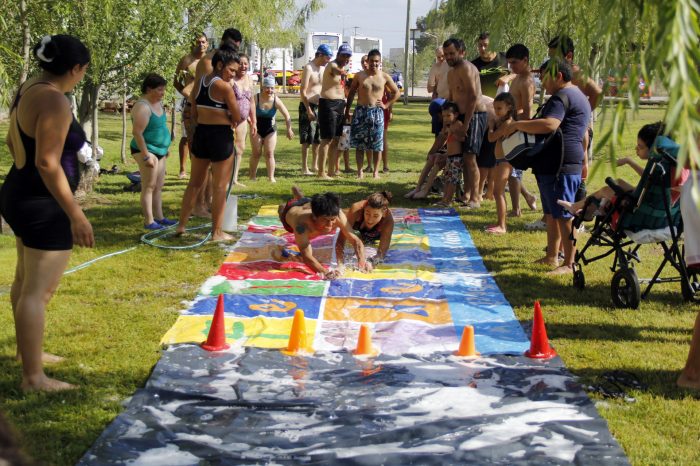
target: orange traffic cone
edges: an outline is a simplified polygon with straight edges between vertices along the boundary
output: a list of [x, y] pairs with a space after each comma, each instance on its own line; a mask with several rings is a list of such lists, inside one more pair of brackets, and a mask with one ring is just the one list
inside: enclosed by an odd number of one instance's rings
[[556, 356], [556, 352], [549, 344], [544, 321], [539, 301], [536, 301], [534, 307], [534, 314], [530, 349], [524, 353], [526, 357], [539, 359], [548, 359]]
[[295, 311], [293, 319], [288, 345], [282, 352], [288, 355], [296, 355], [300, 352], [313, 352], [313, 349], [307, 341], [307, 337], [304, 314], [303, 310], [299, 309]]
[[355, 350], [353, 350], [353, 354], [359, 356], [376, 356], [379, 352], [372, 346], [371, 333], [369, 328], [366, 324], [362, 324], [360, 328], [358, 339], [357, 346]]
[[475, 357], [481, 355], [475, 350], [474, 328], [470, 325], [466, 325], [463, 330], [460, 345], [458, 351], [454, 352], [454, 355], [462, 357]]
[[223, 294], [219, 294], [217, 303], [207, 340], [200, 345], [204, 349], [208, 351], [220, 351], [230, 348], [230, 345], [226, 344], [224, 312], [224, 301]]

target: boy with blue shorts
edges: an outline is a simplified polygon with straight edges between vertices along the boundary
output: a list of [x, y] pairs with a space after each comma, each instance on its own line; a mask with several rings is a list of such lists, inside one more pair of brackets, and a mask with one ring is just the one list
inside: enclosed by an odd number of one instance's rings
[[[373, 177], [379, 179], [379, 156], [383, 149], [384, 116], [383, 110], [391, 107], [399, 98], [399, 90], [390, 75], [380, 70], [381, 64], [381, 54], [378, 50], [374, 49], [368, 53], [368, 69], [355, 75], [350, 88], [345, 109], [345, 119], [348, 120], [355, 93], [358, 93], [358, 103], [353, 114], [350, 141], [350, 146], [356, 149], [357, 177], [362, 179], [363, 173], [364, 151], [371, 151], [374, 170]], [[390, 98], [385, 102], [381, 102], [386, 88], [389, 92]]]

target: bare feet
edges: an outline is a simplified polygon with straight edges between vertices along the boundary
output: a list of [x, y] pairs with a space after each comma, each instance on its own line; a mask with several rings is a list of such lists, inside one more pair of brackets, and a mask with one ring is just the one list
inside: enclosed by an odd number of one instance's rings
[[531, 210], [533, 210], [533, 211], [537, 209], [536, 199], [537, 198], [533, 195], [531, 193], [529, 197], [526, 197], [526, 202]]
[[537, 264], [547, 265], [553, 267], [558, 267], [559, 263], [558, 259], [555, 258], [553, 259], [546, 256], [544, 257], [539, 259], [533, 262]]
[[373, 174], [373, 178], [376, 179], [380, 179], [380, 176], [378, 172], [376, 172]]
[[417, 187], [407, 192], [404, 196], [404, 198], [409, 199], [411, 199], [416, 192], [418, 192], [418, 187]]
[[[66, 359], [60, 356], [45, 352], [43, 352], [42, 355], [41, 360], [43, 364], [57, 364], [62, 362]], [[16, 356], [16, 360], [21, 363], [21, 357], [18, 353]]]
[[315, 174], [311, 171], [307, 169], [308, 170], [302, 171], [302, 175], [306, 176], [310, 176]]
[[212, 234], [211, 241], [213, 242], [217, 242], [230, 241], [234, 239], [234, 237], [224, 232], [220, 232], [222, 233]]
[[185, 226], [183, 225], [178, 224], [175, 231], [175, 236], [182, 236], [185, 232]]
[[364, 177], [364, 172], [362, 171], [358, 171], [356, 177], [357, 175], [357, 179], [363, 179]]
[[572, 215], [576, 216], [578, 213], [574, 207], [573, 208], [573, 204], [567, 201], [559, 199], [558, 201], [557, 199], [557, 204], [561, 206], [565, 209]]
[[414, 199], [424, 199], [427, 197], [428, 193], [428, 192], [424, 190], [421, 190], [417, 192], [411, 197]]
[[686, 374], [685, 369], [680, 375], [677, 380], [677, 386], [684, 388], [691, 389], [700, 390], [700, 378], [692, 378]]
[[187, 178], [187, 173], [183, 171], [179, 173], [178, 177], [179, 179], [183, 179]]
[[506, 215], [509, 217], [520, 217], [521, 215], [521, 211], [519, 210], [512, 210]]
[[298, 186], [294, 185], [296, 186], [292, 186], [291, 191], [294, 199], [297, 200], [301, 199], [303, 197], [303, 193], [301, 189]]
[[320, 173], [319, 172], [318, 177], [325, 180], [332, 180], [333, 178], [328, 175]]
[[573, 267], [566, 265], [561, 265], [552, 270], [548, 272], [547, 271], [547, 275], [559, 275], [572, 274], [573, 272]]
[[233, 186], [244, 188], [247, 186], [243, 184], [238, 181], [234, 181], [233, 184]]
[[201, 207], [199, 208], [195, 208], [192, 213], [193, 216], [204, 218], [212, 218], [210, 212], [206, 209]]
[[496, 234], [498, 235], [507, 233], [507, 230], [497, 225], [491, 225], [485, 229], [485, 232], [491, 234]]
[[35, 379], [25, 379], [22, 381], [21, 388], [24, 392], [45, 391], [50, 392], [77, 389], [79, 386], [64, 382], [50, 378], [43, 373], [41, 376]]

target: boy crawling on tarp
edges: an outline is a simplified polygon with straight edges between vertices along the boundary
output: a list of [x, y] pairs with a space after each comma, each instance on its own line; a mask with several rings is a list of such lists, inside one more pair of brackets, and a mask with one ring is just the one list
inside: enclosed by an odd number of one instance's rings
[[[292, 188], [293, 198], [285, 204], [279, 206], [278, 213], [285, 230], [294, 234], [295, 240], [300, 252], [301, 261], [320, 275], [325, 279], [332, 279], [340, 277], [340, 270], [327, 270], [313, 255], [311, 240], [317, 236], [330, 234], [334, 232], [336, 228], [340, 228], [340, 233], [353, 247], [358, 260], [359, 270], [368, 272], [372, 270], [372, 265], [365, 260], [364, 244], [352, 231], [348, 223], [347, 218], [340, 208], [340, 198], [337, 194], [330, 192], [322, 194], [316, 194], [310, 198], [304, 196], [297, 186]], [[273, 257], [277, 260], [281, 259]]]

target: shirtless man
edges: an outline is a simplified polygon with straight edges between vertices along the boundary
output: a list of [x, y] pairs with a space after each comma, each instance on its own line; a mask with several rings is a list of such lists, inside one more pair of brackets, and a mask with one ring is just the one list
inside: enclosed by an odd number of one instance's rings
[[[529, 120], [532, 115], [532, 108], [536, 89], [534, 79], [530, 71], [529, 56], [529, 49], [524, 44], [515, 44], [508, 49], [506, 53], [507, 63], [515, 77], [510, 83], [510, 92], [513, 96], [516, 104], [517, 120]], [[520, 200], [520, 193], [524, 196], [528, 205], [533, 211], [536, 207], [536, 197], [528, 191], [522, 182], [522, 170], [513, 169], [508, 181], [512, 207], [509, 217], [521, 217]]]
[[185, 163], [189, 149], [188, 139], [193, 135], [193, 127], [191, 117], [191, 105], [189, 97], [193, 87], [197, 65], [201, 58], [205, 55], [209, 45], [206, 35], [202, 33], [197, 36], [193, 45], [191, 52], [181, 58], [177, 66], [173, 82], [174, 87], [183, 97], [182, 120], [182, 133], [179, 145], [179, 153], [180, 167], [179, 178], [182, 179], [186, 177]]
[[457, 103], [460, 113], [458, 120], [463, 122], [466, 129], [465, 139], [463, 143], [463, 173], [465, 188], [464, 196], [460, 199], [460, 203], [470, 208], [480, 208], [479, 177], [479, 171], [476, 159], [480, 149], [488, 119], [485, 105], [481, 100], [481, 89], [479, 72], [472, 63], [464, 59], [465, 51], [464, 43], [461, 39], [451, 38], [443, 43], [443, 51], [450, 70], [448, 74], [449, 100]]
[[325, 44], [321, 44], [316, 51], [315, 58], [306, 65], [302, 72], [300, 92], [299, 119], [299, 132], [302, 149], [302, 172], [305, 176], [314, 174], [308, 167], [308, 147], [312, 146], [312, 163], [313, 171], [317, 171], [318, 152], [320, 140], [320, 134], [317, 122], [317, 112], [321, 89], [321, 80], [325, 67], [332, 56], [332, 52], [329, 46]]
[[[287, 231], [294, 234], [296, 244], [299, 248], [302, 262], [312, 269], [325, 279], [334, 279], [340, 276], [340, 270], [327, 270], [313, 255], [311, 240], [317, 236], [331, 234], [338, 228], [345, 240], [352, 244], [358, 259], [358, 266], [360, 270], [368, 272], [372, 270], [372, 266], [365, 258], [364, 244], [353, 232], [344, 213], [340, 208], [340, 199], [337, 194], [330, 192], [323, 194], [317, 194], [310, 198], [305, 197], [297, 187], [293, 187], [292, 192], [294, 197], [285, 204], [279, 206], [278, 213], [284, 227]], [[342, 258], [342, 253], [337, 255]]]
[[[344, 119], [348, 120], [355, 93], [358, 92], [358, 102], [353, 115], [350, 143], [351, 147], [356, 148], [357, 178], [363, 178], [363, 171], [364, 151], [372, 151], [373, 178], [379, 178], [379, 156], [383, 149], [384, 117], [384, 109], [389, 108], [397, 101], [400, 96], [398, 88], [389, 74], [380, 70], [381, 66], [381, 54], [379, 50], [373, 49], [368, 54], [368, 69], [355, 75], [350, 88], [344, 115]], [[383, 104], [382, 99], [387, 88], [390, 96], [387, 102]]]
[[447, 79], [447, 75], [450, 68], [446, 62], [444, 52], [442, 47], [438, 47], [435, 51], [436, 60], [430, 70], [427, 85], [427, 90], [431, 95], [432, 100], [428, 110], [431, 117], [431, 132], [437, 137], [440, 133], [442, 129], [442, 115], [441, 117], [442, 106], [449, 97], [449, 89]]
[[[209, 210], [211, 203], [212, 194], [211, 177], [207, 176], [202, 188], [198, 194], [195, 206], [192, 212], [193, 215], [200, 217], [211, 217]], [[213, 49], [204, 55], [198, 62], [196, 68], [193, 86], [198, 86], [201, 78], [213, 72], [212, 59], [217, 50]], [[233, 48], [237, 50], [242, 41], [242, 35], [236, 28], [228, 28], [223, 32], [219, 47], [223, 46]], [[196, 105], [191, 108], [191, 119], [193, 122], [193, 134], [196, 127], [197, 116], [196, 111]], [[191, 92], [190, 97], [190, 105], [194, 104], [194, 97]]]
[[[345, 95], [343, 87], [343, 82], [347, 73], [345, 69], [352, 55], [352, 50], [348, 44], [343, 43], [338, 50], [336, 59], [328, 64], [325, 68], [322, 76], [322, 80], [318, 111], [318, 117], [321, 142], [319, 150], [318, 171], [318, 176], [323, 179], [330, 179], [335, 176], [338, 140], [342, 132], [345, 103]], [[326, 162], [328, 158], [328, 174], [326, 174]]]

